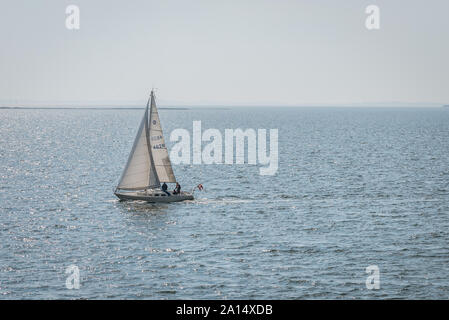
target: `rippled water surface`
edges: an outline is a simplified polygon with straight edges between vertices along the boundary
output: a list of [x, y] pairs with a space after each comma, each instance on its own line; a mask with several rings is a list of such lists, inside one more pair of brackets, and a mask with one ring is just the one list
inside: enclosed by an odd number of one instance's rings
[[[143, 110], [0, 110], [0, 298], [5, 299], [19, 298], [40, 299], [66, 298], [226, 299], [407, 298], [448, 299], [449, 292], [449, 110], [434, 108], [393, 109], [371, 108], [232, 108], [226, 109], [159, 110], [167, 141], [174, 128], [192, 129], [192, 120], [201, 120], [203, 129], [217, 128], [224, 134], [224, 128], [279, 128], [279, 172], [274, 176], [260, 176], [258, 167], [253, 165], [174, 165], [175, 174], [185, 190], [201, 182], [205, 188], [195, 201], [160, 205], [117, 201], [112, 192], [127, 159]], [[80, 290], [67, 290], [65, 269], [71, 265], [79, 266], [81, 281]], [[380, 290], [367, 290], [365, 283], [367, 275], [365, 268], [376, 264], [380, 271]]]

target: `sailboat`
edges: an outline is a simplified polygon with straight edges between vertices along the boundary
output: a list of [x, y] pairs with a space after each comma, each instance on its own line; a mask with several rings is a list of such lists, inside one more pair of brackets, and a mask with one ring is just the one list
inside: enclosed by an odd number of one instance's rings
[[187, 192], [181, 192], [177, 194], [170, 192], [164, 192], [161, 188], [161, 183], [176, 183], [176, 181], [165, 142], [155, 101], [154, 91], [152, 90], [131, 151], [129, 157], [118, 184], [113, 193], [121, 200], [141, 200], [149, 202], [174, 202], [194, 199], [194, 188], [191, 193]]

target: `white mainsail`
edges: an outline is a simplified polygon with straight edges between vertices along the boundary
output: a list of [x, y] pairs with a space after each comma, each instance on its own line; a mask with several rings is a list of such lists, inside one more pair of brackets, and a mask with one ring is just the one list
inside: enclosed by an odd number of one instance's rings
[[[128, 190], [140, 190], [160, 187], [160, 182], [176, 182], [166, 146], [153, 93], [152, 91], [150, 101], [148, 101], [145, 112], [143, 117], [130, 154], [125, 168], [120, 179], [117, 189]], [[148, 106], [151, 105], [150, 112]]]
[[148, 101], [145, 112], [143, 117], [130, 154], [126, 165], [119, 182], [117, 189], [130, 190], [140, 190], [155, 187], [159, 187], [160, 183], [154, 168], [149, 141], [148, 119], [149, 111], [148, 109], [149, 105]]
[[149, 124], [150, 128], [149, 132], [151, 151], [152, 158], [157, 175], [160, 182], [176, 182], [168, 152], [166, 147], [161, 125], [157, 109], [153, 92], [151, 92], [151, 103], [150, 120]]

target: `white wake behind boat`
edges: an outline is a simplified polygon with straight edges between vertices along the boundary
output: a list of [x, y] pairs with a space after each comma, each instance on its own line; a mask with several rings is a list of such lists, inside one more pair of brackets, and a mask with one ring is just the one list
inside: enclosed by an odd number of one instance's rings
[[166, 147], [153, 92], [151, 90], [151, 96], [148, 102], [126, 165], [114, 193], [121, 200], [141, 200], [149, 202], [174, 202], [194, 199], [193, 192], [182, 192], [178, 194], [171, 192], [168, 194], [161, 190], [161, 183], [176, 183], [168, 152]]

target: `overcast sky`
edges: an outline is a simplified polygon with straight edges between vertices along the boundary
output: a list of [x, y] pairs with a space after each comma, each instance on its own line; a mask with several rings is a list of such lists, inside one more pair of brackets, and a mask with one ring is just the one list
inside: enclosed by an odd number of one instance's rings
[[[241, 105], [298, 105], [394, 102], [425, 103], [449, 103], [449, 0], [416, 1], [312, 0], [227, 0], [189, 1], [161, 0], [123, 1], [101, 0], [0, 0], [0, 102], [20, 105], [47, 103], [140, 103], [145, 101], [152, 86], [156, 87], [159, 100], [163, 104], [186, 105], [192, 104]], [[370, 3], [380, 7], [380, 30], [367, 30], [365, 9]], [[80, 30], [67, 30], [65, 9], [71, 3], [80, 8]]]

